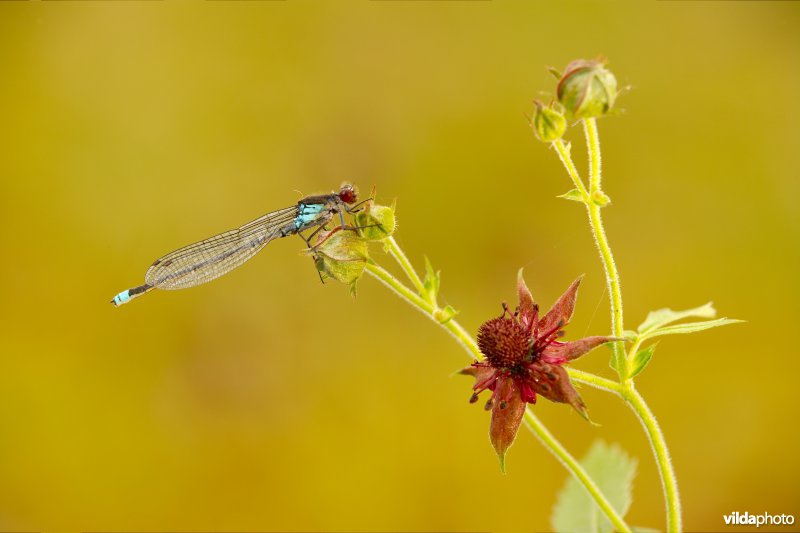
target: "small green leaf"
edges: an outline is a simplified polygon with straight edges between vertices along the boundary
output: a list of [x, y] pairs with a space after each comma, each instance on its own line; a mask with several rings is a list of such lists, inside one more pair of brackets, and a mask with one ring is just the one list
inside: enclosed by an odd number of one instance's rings
[[425, 255], [425, 262], [426, 274], [423, 283], [426, 293], [424, 296], [426, 300], [432, 303], [436, 302], [438, 295], [440, 280], [440, 272], [435, 271], [428, 257]]
[[717, 314], [711, 302], [702, 306], [684, 311], [675, 311], [668, 308], [664, 308], [650, 312], [645, 320], [638, 328], [638, 333], [644, 333], [648, 331], [685, 318], [714, 318]]
[[632, 363], [629, 378], [632, 378], [639, 374], [647, 365], [650, 361], [656, 348], [657, 343], [655, 343], [638, 351], [634, 357]]
[[576, 188], [571, 190], [566, 193], [556, 196], [559, 198], [563, 198], [569, 200], [580, 202], [584, 202], [583, 197], [580, 191]]
[[[617, 445], [608, 445], [601, 441], [596, 441], [581, 462], [586, 471], [620, 516], [624, 516], [632, 502], [632, 481], [636, 472], [636, 460], [631, 458]], [[562, 532], [610, 533], [615, 529], [583, 487], [571, 476], [559, 494], [551, 519], [551, 524], [554, 530]]]
[[623, 337], [629, 342], [635, 342], [638, 337], [638, 333], [634, 331], [630, 330], [625, 330], [623, 333]]
[[358, 280], [354, 280], [356, 281], [351, 282], [348, 289], [349, 295], [354, 299], [357, 295], [357, 286]]
[[447, 322], [457, 315], [458, 311], [448, 304], [444, 309], [439, 309], [434, 312], [434, 317], [439, 323], [443, 324]]
[[604, 207], [611, 203], [610, 197], [601, 191], [593, 191], [591, 198], [592, 202], [600, 207]]
[[720, 319], [682, 324], [659, 328], [652, 330], [647, 333], [640, 336], [641, 339], [648, 339], [664, 335], [677, 334], [688, 334], [726, 325], [746, 322], [738, 319], [720, 318]]

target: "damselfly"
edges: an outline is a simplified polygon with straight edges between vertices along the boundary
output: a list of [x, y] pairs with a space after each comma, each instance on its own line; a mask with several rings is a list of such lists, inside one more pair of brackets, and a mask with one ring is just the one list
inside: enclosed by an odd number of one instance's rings
[[[242, 226], [176, 250], [156, 260], [145, 274], [145, 284], [123, 291], [110, 300], [117, 307], [153, 289], [176, 290], [195, 286], [208, 282], [233, 270], [251, 258], [272, 240], [294, 234], [299, 234], [311, 249], [310, 239], [338, 214], [342, 228], [346, 228], [344, 214], [354, 212], [356, 207], [357, 195], [353, 186], [345, 183], [338, 193], [305, 197], [293, 206], [268, 213]], [[311, 228], [316, 228], [307, 238], [301, 232]]]

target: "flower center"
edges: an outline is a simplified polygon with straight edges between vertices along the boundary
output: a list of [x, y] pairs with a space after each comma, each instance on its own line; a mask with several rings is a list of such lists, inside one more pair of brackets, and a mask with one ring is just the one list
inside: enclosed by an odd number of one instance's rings
[[491, 366], [497, 368], [513, 368], [522, 363], [529, 350], [528, 343], [528, 335], [525, 327], [520, 324], [515, 318], [509, 317], [493, 318], [486, 322], [480, 327], [477, 340], [480, 350], [486, 357]]

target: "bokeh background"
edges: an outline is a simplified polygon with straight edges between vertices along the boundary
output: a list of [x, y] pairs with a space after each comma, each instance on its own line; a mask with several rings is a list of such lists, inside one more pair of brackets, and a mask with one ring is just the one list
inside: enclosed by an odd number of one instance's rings
[[[299, 238], [277, 241], [235, 273], [194, 290], [154, 293], [116, 310], [107, 302], [117, 291], [140, 283], [150, 262], [171, 250], [350, 180], [398, 205], [399, 241], [420, 268], [425, 253], [443, 273], [442, 300], [456, 307], [470, 332], [514, 298], [515, 272], [522, 266], [538, 300], [547, 307], [579, 273], [586, 273], [570, 336], [608, 333], [608, 300], [600, 267], [580, 205], [554, 198], [571, 187], [554, 153], [534, 138], [526, 124], [533, 98], [551, 95], [555, 83], [544, 67], [604, 54], [622, 85], [633, 86], [618, 102], [623, 114], [601, 120], [606, 189], [613, 201], [604, 216], [622, 275], [627, 328], [634, 328], [652, 308], [690, 308], [713, 300], [721, 314], [749, 322], [690, 336], [664, 338], [639, 385], [667, 435], [682, 492], [687, 530], [719, 530], [730, 511], [800, 514], [797, 323], [800, 163], [797, 128], [800, 123], [800, 4], [793, 2], [420, 2], [363, 0], [259, 2], [171, 0], [160, 2], [0, 1], [0, 531], [542, 531], [567, 474], [530, 434], [522, 430], [502, 476], [487, 437], [489, 416], [468, 402], [471, 380], [450, 375], [469, 360], [449, 336], [371, 279], [363, 279], [355, 300], [340, 283], [321, 285]], [[619, 443], [640, 462], [629, 523], [664, 528], [661, 489], [645, 437], [631, 412], [605, 392], [582, 388], [598, 428], [585, 423], [565, 406], [542, 403], [535, 410], [572, 452], [581, 457], [596, 438]], [[610, 377], [607, 349], [599, 349], [575, 365]], [[571, 131], [578, 162], [585, 163], [581, 132]]]

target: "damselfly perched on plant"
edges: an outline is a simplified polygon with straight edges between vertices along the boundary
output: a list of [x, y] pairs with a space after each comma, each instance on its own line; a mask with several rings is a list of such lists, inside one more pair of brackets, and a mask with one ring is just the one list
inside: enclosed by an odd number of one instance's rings
[[[176, 290], [200, 285], [228, 273], [250, 259], [272, 240], [297, 233], [312, 250], [310, 239], [338, 214], [342, 228], [347, 228], [343, 214], [356, 212], [357, 192], [351, 184], [344, 184], [339, 191], [330, 194], [309, 196], [299, 200], [296, 205], [268, 213], [240, 227], [178, 249], [156, 260], [146, 272], [145, 284], [120, 292], [110, 302], [116, 307], [153, 289]], [[315, 228], [307, 237], [302, 235], [303, 230]]]

